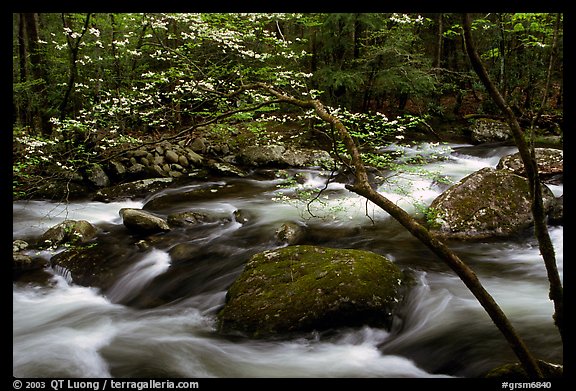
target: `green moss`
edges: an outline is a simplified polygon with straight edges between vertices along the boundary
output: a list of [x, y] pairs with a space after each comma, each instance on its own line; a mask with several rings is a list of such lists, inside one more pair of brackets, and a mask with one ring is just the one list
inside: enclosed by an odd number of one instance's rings
[[219, 316], [221, 330], [240, 330], [255, 336], [333, 327], [341, 325], [377, 324], [384, 326], [390, 322], [390, 313], [398, 301], [404, 277], [398, 267], [382, 256], [366, 251], [323, 248], [312, 246], [291, 246], [282, 249], [256, 254], [246, 265], [245, 270], [229, 289], [226, 304]]

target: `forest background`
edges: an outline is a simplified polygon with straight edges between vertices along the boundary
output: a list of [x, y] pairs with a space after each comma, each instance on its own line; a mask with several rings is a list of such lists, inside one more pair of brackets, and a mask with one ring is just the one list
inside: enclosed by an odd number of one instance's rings
[[[37, 184], [48, 177], [78, 171], [120, 148], [165, 137], [188, 139], [202, 132], [213, 138], [267, 144], [276, 136], [269, 132], [270, 124], [293, 123], [317, 136], [331, 131], [314, 118], [311, 111], [279, 103], [260, 90], [246, 87], [260, 82], [295, 97], [320, 99], [332, 114], [340, 116], [358, 143], [408, 140], [420, 134], [437, 137], [444, 131], [460, 136], [471, 119], [480, 117], [497, 118], [501, 115], [470, 66], [462, 34], [461, 15], [449, 13], [408, 14], [388, 13], [172, 13], [13, 13], [13, 166], [13, 197], [32, 197]], [[535, 123], [539, 133], [563, 135], [563, 14], [551, 13], [474, 13], [472, 27], [477, 49], [492, 79], [523, 124]], [[370, 165], [387, 164], [367, 158]], [[252, 137], [239, 137], [239, 131]]]

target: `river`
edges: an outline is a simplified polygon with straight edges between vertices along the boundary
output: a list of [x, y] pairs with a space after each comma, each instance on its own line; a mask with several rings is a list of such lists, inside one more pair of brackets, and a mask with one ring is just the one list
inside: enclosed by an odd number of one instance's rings
[[[119, 269], [116, 276], [104, 289], [74, 284], [66, 270], [48, 268], [51, 284], [13, 283], [13, 377], [256, 378], [422, 378], [477, 377], [493, 367], [518, 360], [482, 308], [455, 274], [384, 212], [347, 191], [343, 184], [333, 180], [315, 203], [309, 207], [293, 197], [298, 191], [323, 188], [329, 173], [321, 170], [289, 170], [301, 179], [287, 184], [282, 178], [256, 179], [225, 178], [214, 182], [192, 182], [144, 198], [105, 203], [90, 201], [61, 204], [44, 201], [13, 202], [13, 239], [29, 238], [66, 219], [86, 219], [103, 231], [99, 238], [109, 249], [109, 260]], [[390, 330], [367, 327], [339, 329], [305, 334], [291, 339], [255, 340], [219, 336], [215, 329], [215, 314], [224, 302], [226, 290], [242, 270], [244, 262], [257, 252], [281, 246], [274, 239], [274, 230], [285, 221], [296, 221], [308, 227], [307, 243], [325, 246], [364, 249], [383, 254], [414, 275], [417, 283], [406, 297]], [[562, 343], [552, 321], [553, 306], [548, 297], [548, 282], [536, 241], [529, 234], [505, 240], [450, 244], [460, 257], [473, 268], [536, 357], [552, 362], [563, 362]], [[411, 147], [394, 146], [410, 156], [421, 155], [427, 162], [421, 167], [436, 174], [436, 178], [414, 172], [392, 175], [378, 190], [413, 214], [417, 214], [447, 187], [438, 177], [455, 181], [483, 167], [495, 167], [500, 157], [515, 152], [514, 147], [502, 146], [486, 148], [471, 145], [422, 143]], [[174, 201], [150, 209], [161, 215], [189, 210], [209, 213], [218, 218], [187, 228], [173, 230], [144, 250], [123, 226], [118, 211], [124, 207], [155, 205], [152, 200], [172, 195]], [[549, 227], [561, 276], [563, 271], [563, 226]], [[170, 249], [184, 243], [194, 250], [186, 260], [172, 259]], [[198, 189], [210, 189], [208, 197], [181, 199], [174, 195]], [[250, 217], [243, 225], [232, 217], [237, 209]], [[550, 186], [556, 196], [563, 195], [563, 185]]]

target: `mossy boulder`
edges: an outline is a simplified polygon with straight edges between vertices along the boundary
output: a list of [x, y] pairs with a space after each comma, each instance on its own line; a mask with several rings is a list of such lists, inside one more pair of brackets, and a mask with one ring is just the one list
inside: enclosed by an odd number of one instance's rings
[[99, 230], [86, 220], [66, 220], [52, 227], [42, 234], [39, 246], [41, 247], [56, 246], [65, 243], [83, 243], [92, 240], [96, 235]]
[[[445, 191], [431, 203], [430, 210], [437, 216], [430, 229], [441, 237], [467, 240], [482, 239], [494, 237], [506, 237], [520, 232], [533, 224], [528, 179], [504, 170], [497, 170], [488, 167], [480, 170], [466, 177]], [[543, 185], [542, 189], [544, 205], [547, 213], [551, 211], [555, 201], [555, 197], [549, 188]]]
[[352, 327], [364, 325], [390, 327], [394, 308], [401, 298], [407, 281], [404, 274], [394, 263], [382, 256], [368, 251], [344, 249], [337, 249], [303, 245], [286, 247], [257, 254], [248, 261], [243, 272], [228, 290], [224, 307], [218, 314], [219, 330], [224, 333], [240, 333], [253, 337], [277, 336], [281, 334], [317, 330], [325, 330], [336, 327]]

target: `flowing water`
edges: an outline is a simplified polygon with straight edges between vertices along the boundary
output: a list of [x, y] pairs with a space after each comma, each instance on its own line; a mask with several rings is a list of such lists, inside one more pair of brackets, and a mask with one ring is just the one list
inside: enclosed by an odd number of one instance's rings
[[[215, 182], [196, 182], [165, 190], [142, 199], [103, 203], [89, 201], [60, 204], [44, 201], [14, 202], [13, 207], [13, 239], [33, 237], [65, 219], [86, 219], [102, 230], [98, 240], [109, 249], [103, 260], [118, 269], [116, 277], [99, 288], [76, 285], [64, 268], [46, 269], [52, 276], [49, 284], [17, 282], [13, 284], [13, 375], [17, 377], [211, 377], [232, 378], [325, 377], [388, 378], [477, 377], [497, 365], [518, 360], [473, 296], [453, 272], [381, 210], [344, 189], [344, 184], [332, 180], [318, 200], [309, 206], [293, 197], [300, 191], [324, 188], [329, 173], [319, 170], [287, 170], [300, 180], [288, 183], [281, 178], [259, 180], [231, 178]], [[224, 337], [215, 332], [215, 314], [224, 302], [226, 290], [242, 270], [244, 263], [255, 253], [280, 246], [273, 233], [285, 221], [295, 221], [307, 227], [306, 244], [370, 250], [385, 255], [414, 276], [416, 283], [402, 304], [390, 330], [369, 327], [349, 328], [308, 333], [286, 339], [260, 340]], [[536, 356], [554, 363], [563, 361], [562, 343], [552, 321], [553, 306], [548, 297], [548, 282], [536, 241], [529, 234], [509, 239], [476, 243], [449, 243], [462, 259], [473, 268]], [[501, 156], [515, 152], [514, 148], [422, 143], [412, 147], [389, 146], [405, 151], [405, 156], [421, 155], [427, 160], [423, 167], [433, 174], [425, 177], [416, 172], [391, 175], [378, 190], [416, 215], [448, 186], [444, 180], [456, 181], [483, 167], [495, 167]], [[130, 234], [123, 226], [118, 211], [124, 207], [144, 207], [162, 216], [188, 210], [210, 214], [214, 219], [164, 234], [147, 249], [135, 244], [141, 239]], [[549, 231], [555, 247], [559, 272], [563, 271], [563, 227], [551, 226]], [[173, 256], [175, 245], [188, 249], [186, 258]], [[247, 219], [241, 224], [233, 216], [239, 209]], [[203, 189], [205, 197], [180, 197]], [[563, 193], [562, 185], [550, 186], [557, 197]]]

